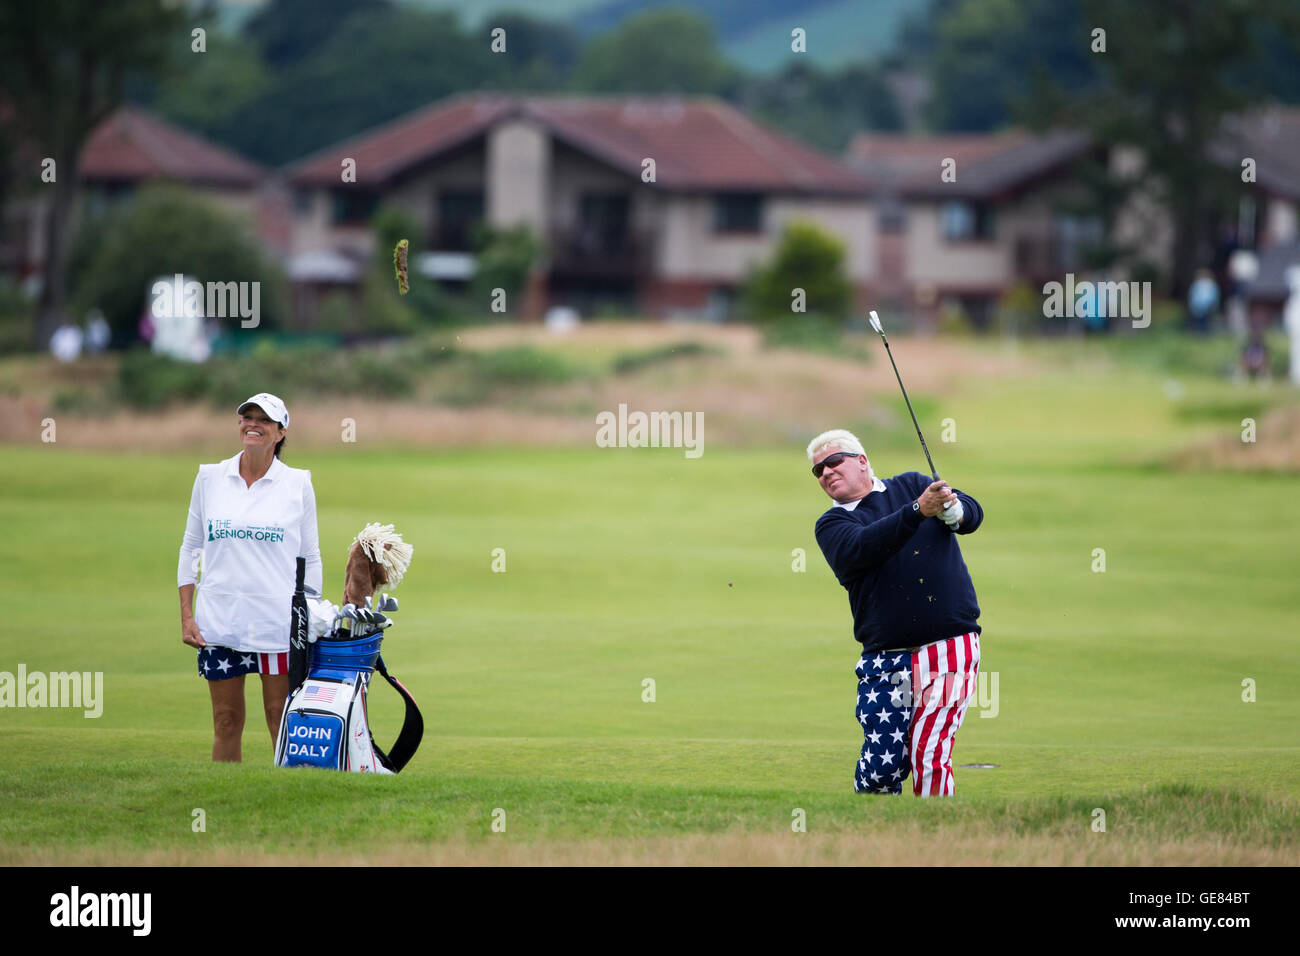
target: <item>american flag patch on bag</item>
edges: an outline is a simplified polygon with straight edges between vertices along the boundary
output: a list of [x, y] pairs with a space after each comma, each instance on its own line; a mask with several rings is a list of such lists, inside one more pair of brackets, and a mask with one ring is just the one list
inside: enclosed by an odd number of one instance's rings
[[309, 682], [303, 692], [303, 699], [306, 701], [311, 701], [323, 703], [332, 703], [337, 693], [338, 689], [338, 685], [325, 685], [313, 684]]

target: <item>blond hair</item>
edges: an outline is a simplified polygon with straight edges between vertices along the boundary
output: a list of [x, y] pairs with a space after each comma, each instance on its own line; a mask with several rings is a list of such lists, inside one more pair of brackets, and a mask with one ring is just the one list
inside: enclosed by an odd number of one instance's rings
[[855, 455], [866, 455], [861, 442], [851, 432], [841, 429], [833, 429], [822, 433], [815, 437], [809, 444], [807, 448], [807, 454], [809, 461], [813, 460], [819, 452], [829, 445], [836, 445], [842, 450]]

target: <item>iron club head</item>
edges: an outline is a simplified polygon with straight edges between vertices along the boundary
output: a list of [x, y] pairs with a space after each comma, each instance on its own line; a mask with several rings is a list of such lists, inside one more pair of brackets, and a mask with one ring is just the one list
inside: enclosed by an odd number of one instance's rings
[[873, 330], [879, 334], [883, 334], [883, 330], [878, 316], [876, 311], [872, 310], [869, 314], [869, 321]]

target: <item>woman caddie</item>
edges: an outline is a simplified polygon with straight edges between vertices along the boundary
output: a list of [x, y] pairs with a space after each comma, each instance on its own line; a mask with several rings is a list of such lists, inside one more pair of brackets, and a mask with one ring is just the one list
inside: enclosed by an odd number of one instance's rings
[[243, 450], [220, 463], [201, 465], [194, 484], [178, 567], [182, 641], [198, 650], [198, 672], [208, 681], [214, 726], [213, 761], [240, 761], [245, 714], [244, 675], [260, 674], [265, 717], [273, 746], [289, 690], [287, 614], [295, 587], [296, 558], [306, 558], [306, 584], [320, 594], [322, 582], [314, 491], [309, 470], [290, 468], [280, 461], [290, 416], [282, 400], [268, 393], [259, 393], [238, 406], [238, 435]]

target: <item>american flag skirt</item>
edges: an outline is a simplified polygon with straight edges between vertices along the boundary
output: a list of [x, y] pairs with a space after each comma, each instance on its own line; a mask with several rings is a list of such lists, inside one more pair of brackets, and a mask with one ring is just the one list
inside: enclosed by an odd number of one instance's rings
[[224, 646], [208, 645], [198, 650], [198, 667], [200, 675], [211, 681], [220, 680], [251, 674], [280, 675], [288, 673], [288, 652], [268, 653], [237, 651]]

